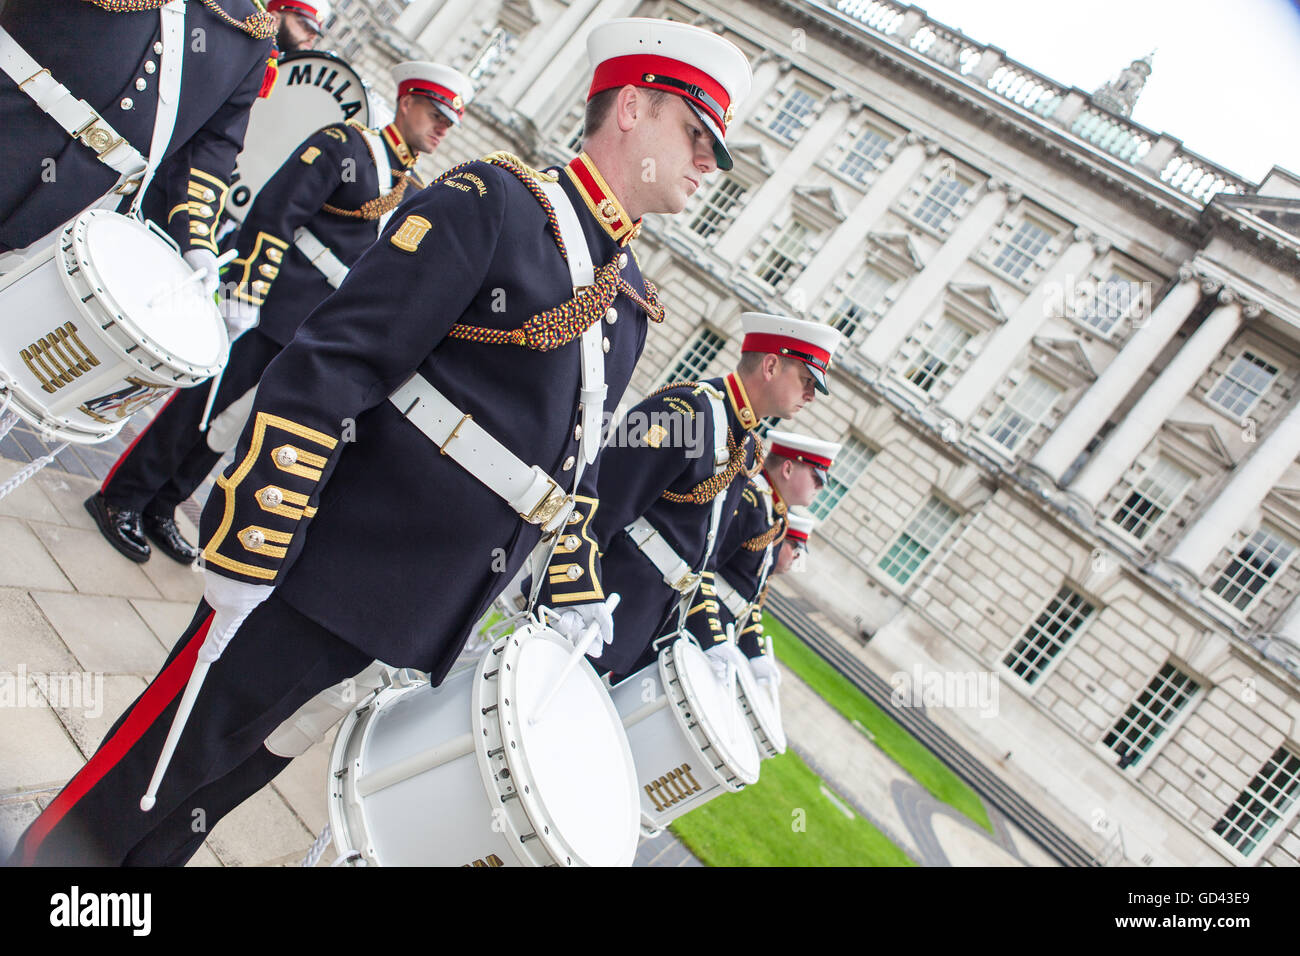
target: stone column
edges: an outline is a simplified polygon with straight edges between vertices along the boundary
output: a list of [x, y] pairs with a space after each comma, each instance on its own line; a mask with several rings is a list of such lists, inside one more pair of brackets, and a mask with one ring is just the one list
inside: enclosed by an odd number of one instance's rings
[[919, 169], [924, 159], [924, 148], [916, 134], [908, 134], [907, 143], [894, 157], [890, 164], [878, 173], [875, 181], [850, 212], [845, 221], [834, 230], [821, 249], [795, 283], [789, 297], [793, 298], [801, 290], [805, 301], [812, 304], [819, 292], [861, 254], [863, 243], [872, 227], [878, 224], [889, 205]]
[[449, 58], [451, 52], [447, 47], [448, 43], [461, 35], [463, 22], [472, 12], [476, 4], [476, 0], [444, 0], [440, 7], [417, 33], [413, 30], [415, 42], [433, 56], [444, 59]]
[[[554, 22], [540, 25], [532, 31], [533, 44], [528, 50], [519, 49], [514, 72], [500, 87], [499, 99], [509, 107], [518, 107], [525, 96], [535, 85], [543, 71], [554, 63], [562, 47], [579, 33], [580, 27], [597, 5], [598, 0], [574, 0]], [[587, 71], [585, 51], [580, 60], [581, 70]], [[565, 65], [570, 73], [577, 68], [578, 64], [571, 62]], [[581, 31], [584, 52], [586, 34], [590, 30]]]
[[861, 347], [862, 355], [878, 368], [884, 368], [915, 325], [922, 313], [943, 291], [958, 269], [972, 253], [1005, 210], [1008, 202], [1003, 184], [990, 183], [986, 192], [972, 207], [923, 269], [909, 281], [896, 301], [880, 322], [864, 340]]
[[1071, 484], [1069, 490], [1095, 509], [1118, 479], [1155, 435], [1168, 416], [1237, 332], [1242, 322], [1242, 306], [1231, 291], [1224, 289], [1219, 296], [1220, 304], [1205, 320], [1197, 331], [1178, 352]]
[[1001, 327], [995, 330], [970, 366], [940, 403], [941, 410], [960, 422], [965, 422], [989, 393], [1004, 377], [1045, 320], [1051, 299], [1071, 284], [1071, 279], [1085, 272], [1096, 254], [1093, 237], [1086, 229], [1076, 229], [1073, 242]]
[[1075, 406], [1052, 433], [1030, 462], [1030, 466], [1058, 484], [1063, 475], [1198, 304], [1202, 295], [1201, 282], [1188, 265], [1179, 270], [1179, 280], [1155, 308]]
[[795, 143], [767, 180], [746, 198], [742, 209], [715, 246], [715, 254], [725, 261], [738, 262], [745, 249], [771, 220], [790, 194], [793, 186], [801, 182], [806, 171], [824, 154], [835, 135], [842, 129], [848, 114], [848, 105], [845, 99], [831, 100]]

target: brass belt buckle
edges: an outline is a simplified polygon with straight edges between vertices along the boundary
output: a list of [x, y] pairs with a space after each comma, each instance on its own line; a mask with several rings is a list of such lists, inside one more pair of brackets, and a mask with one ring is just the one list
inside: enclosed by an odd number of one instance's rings
[[95, 151], [97, 159], [102, 159], [105, 155], [124, 142], [123, 137], [116, 135], [111, 129], [99, 126], [104, 119], [92, 110], [92, 119], [79, 129], [73, 132], [72, 136], [80, 141], [89, 148]]
[[563, 493], [557, 482], [548, 476], [549, 488], [544, 496], [527, 515], [521, 515], [526, 522], [536, 525], [544, 525], [556, 516], [568, 501], [568, 496]]
[[702, 575], [688, 570], [672, 587], [680, 593], [685, 594], [697, 585]]

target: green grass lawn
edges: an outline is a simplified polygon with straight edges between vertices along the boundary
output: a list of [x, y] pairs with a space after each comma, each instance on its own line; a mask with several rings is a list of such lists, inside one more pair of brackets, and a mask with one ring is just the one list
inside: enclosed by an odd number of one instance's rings
[[736, 793], [725, 793], [673, 822], [671, 829], [700, 861], [712, 866], [914, 866], [907, 856], [871, 823], [856, 814], [837, 795], [834, 801], [822, 792], [823, 783], [792, 750], [785, 754], [762, 762], [760, 781]]
[[[940, 800], [954, 807], [991, 833], [993, 829], [985, 809], [976, 793], [914, 737], [864, 695], [849, 680], [769, 614], [764, 614], [765, 632], [775, 638], [775, 652], [778, 658], [848, 720], [856, 721], [874, 737], [875, 744], [902, 766], [918, 783]], [[764, 773], [771, 762], [766, 760], [763, 765]]]

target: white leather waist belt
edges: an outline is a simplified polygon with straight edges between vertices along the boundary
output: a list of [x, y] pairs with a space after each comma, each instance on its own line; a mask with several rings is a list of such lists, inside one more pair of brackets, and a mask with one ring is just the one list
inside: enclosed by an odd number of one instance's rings
[[294, 242], [297, 247], [316, 269], [321, 272], [331, 286], [337, 289], [349, 272], [349, 268], [340, 261], [335, 254], [312, 233], [304, 227], [299, 227], [294, 234]]
[[390, 396], [390, 401], [446, 455], [450, 457], [504, 501], [526, 522], [540, 526], [548, 534], [564, 525], [573, 506], [573, 500], [540, 466], [528, 466], [447, 399], [420, 374], [416, 373]]
[[751, 606], [751, 602], [745, 600], [735, 588], [719, 575], [715, 575], [715, 588], [718, 598], [729, 610], [737, 622], [742, 621]]
[[678, 555], [658, 531], [643, 518], [638, 518], [624, 528], [633, 542], [660, 572], [668, 586], [683, 594], [691, 593], [699, 585], [700, 575]]

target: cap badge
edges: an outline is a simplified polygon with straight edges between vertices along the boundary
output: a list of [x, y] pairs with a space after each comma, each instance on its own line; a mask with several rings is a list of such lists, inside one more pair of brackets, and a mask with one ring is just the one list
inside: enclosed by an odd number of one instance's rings
[[734, 116], [733, 106], [729, 105], [728, 106], [723, 117], [725, 125], [730, 125]]
[[453, 99], [451, 104], [453, 108], [458, 111], [462, 111], [464, 107], [464, 102], [462, 96], [458, 94], [456, 94]]

